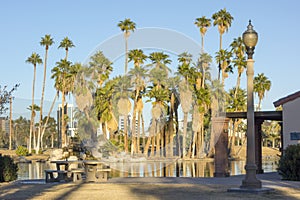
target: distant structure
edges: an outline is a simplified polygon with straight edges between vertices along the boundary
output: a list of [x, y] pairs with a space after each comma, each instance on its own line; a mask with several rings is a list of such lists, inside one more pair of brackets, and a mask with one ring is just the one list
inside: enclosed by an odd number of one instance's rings
[[73, 104], [66, 104], [64, 107], [64, 109], [62, 109], [62, 104], [60, 104], [58, 105], [57, 116], [57, 123], [58, 137], [60, 142], [59, 143], [61, 142], [61, 127], [62, 119], [61, 121], [62, 114], [62, 110], [64, 110], [65, 117], [66, 115], [67, 117], [66, 124], [66, 128], [68, 139], [69, 137], [73, 137], [76, 135], [77, 131], [77, 121], [74, 120], [74, 108]]
[[282, 110], [283, 126], [282, 125], [283, 131], [283, 142], [282, 146], [284, 151], [289, 145], [298, 144], [300, 144], [300, 91], [299, 91], [292, 94], [282, 98], [278, 100], [273, 103], [275, 107], [277, 107], [282, 106]]

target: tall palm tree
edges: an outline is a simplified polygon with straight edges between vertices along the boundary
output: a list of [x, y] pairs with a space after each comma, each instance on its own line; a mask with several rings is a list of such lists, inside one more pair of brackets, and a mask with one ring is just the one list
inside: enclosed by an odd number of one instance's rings
[[52, 74], [51, 78], [55, 79], [55, 83], [54, 87], [55, 87], [57, 91], [61, 92], [62, 96], [62, 106], [61, 127], [61, 135], [62, 141], [61, 145], [63, 146], [67, 146], [67, 142], [65, 122], [65, 114], [64, 110], [65, 104], [65, 97], [68, 93], [73, 91], [74, 87], [75, 76], [76, 76], [79, 67], [75, 65], [73, 67], [71, 62], [66, 60], [67, 59], [62, 59], [58, 62], [56, 62], [56, 66], [51, 70]]
[[[213, 23], [214, 26], [218, 25], [218, 29], [220, 37], [220, 41], [219, 52], [222, 48], [222, 36], [225, 32], [229, 31], [228, 30], [231, 26], [233, 19], [234, 19], [229, 12], [226, 11], [226, 8], [225, 8], [223, 9], [222, 9], [216, 13], [215, 13], [212, 15]], [[218, 78], [220, 78], [220, 73], [221, 69], [219, 67], [219, 71]], [[220, 61], [219, 64], [220, 66]]]
[[270, 90], [271, 86], [271, 81], [263, 74], [265, 73], [261, 73], [254, 77], [253, 85], [254, 83], [254, 91], [258, 96], [259, 100], [257, 108], [257, 110], [261, 110], [261, 102], [264, 97], [266, 92]]
[[181, 106], [184, 114], [183, 131], [183, 138], [182, 143], [183, 153], [183, 157], [186, 157], [187, 152], [186, 149], [187, 129], [188, 119], [188, 112], [190, 111], [192, 103], [192, 92], [191, 87], [189, 83], [191, 77], [190, 77], [192, 73], [191, 72], [190, 61], [188, 61], [182, 57], [182, 53], [178, 60], [181, 63], [178, 67], [178, 72], [183, 78], [181, 82], [179, 83], [180, 101]]
[[229, 31], [228, 30], [231, 26], [232, 22], [234, 19], [229, 12], [226, 11], [226, 8], [222, 9], [216, 13], [215, 13], [212, 15], [213, 23], [214, 26], [218, 25], [218, 29], [220, 37], [220, 46], [219, 50], [223, 49], [222, 48], [222, 36], [225, 32]]
[[68, 58], [68, 54], [69, 48], [71, 48], [75, 47], [75, 46], [71, 40], [67, 37], [65, 37], [60, 43], [59, 47], [57, 48], [64, 48], [66, 52], [65, 60], [69, 59]]
[[124, 32], [125, 44], [125, 74], [127, 73], [128, 67], [128, 39], [130, 35], [130, 31], [132, 31], [133, 32], [136, 28], [136, 24], [128, 18], [127, 17], [124, 21], [120, 21], [118, 24], [118, 26], [121, 30], [122, 31]]
[[[142, 50], [138, 49], [134, 49], [129, 52], [129, 62], [132, 61], [134, 62], [134, 67], [129, 73], [133, 83], [134, 89], [134, 105], [132, 122], [132, 148], [131, 150], [132, 154], [138, 152], [139, 152], [140, 137], [140, 133], [141, 117], [143, 107], [142, 96], [145, 91], [146, 84], [145, 83], [145, 79], [147, 71], [146, 69], [141, 66], [143, 64], [147, 57], [143, 52]], [[137, 129], [138, 133], [136, 135], [136, 115], [138, 111], [138, 118]]]
[[[40, 111], [40, 107], [38, 105], [34, 104], [33, 107], [31, 104], [27, 109], [31, 111], [32, 109], [33, 111], [33, 118], [37, 117], [36, 116], [36, 112], [39, 112]], [[32, 130], [33, 140], [33, 147], [36, 151], [37, 146], [36, 137], [35, 127], [36, 127], [34, 123]], [[36, 153], [38, 153], [37, 151]]]
[[193, 23], [200, 29], [201, 39], [201, 53], [204, 53], [204, 37], [207, 31], [207, 30], [211, 25], [211, 19], [209, 19], [204, 16], [200, 17], [202, 18], [196, 18], [195, 22]]
[[230, 44], [231, 48], [231, 50], [235, 56], [233, 60], [232, 61], [234, 66], [237, 67], [238, 74], [237, 77], [237, 81], [236, 83], [234, 97], [236, 97], [240, 86], [240, 82], [242, 73], [243, 73], [247, 63], [246, 64], [246, 59], [244, 55], [245, 49], [245, 45], [244, 45], [241, 37], [237, 37], [239, 38], [235, 38], [234, 41]]
[[40, 115], [39, 126], [38, 143], [38, 147], [40, 144], [40, 140], [42, 140], [41, 135], [42, 126], [43, 114], [43, 109], [44, 95], [46, 82], [46, 78], [47, 64], [48, 52], [49, 46], [51, 46], [54, 42], [52, 37], [51, 39], [51, 35], [46, 34], [45, 36], [41, 38], [40, 44], [41, 46], [45, 46], [45, 50], [44, 65], [44, 71], [43, 80], [42, 93], [40, 105]]
[[29, 139], [29, 147], [28, 149], [30, 154], [31, 152], [31, 146], [32, 140], [31, 142], [33, 129], [34, 123], [34, 115], [33, 117], [34, 111], [34, 95], [35, 85], [36, 73], [36, 69], [37, 65], [42, 64], [42, 60], [38, 54], [34, 52], [31, 56], [27, 58], [26, 62], [32, 64], [34, 67], [34, 71], [32, 87], [32, 98], [31, 115]]

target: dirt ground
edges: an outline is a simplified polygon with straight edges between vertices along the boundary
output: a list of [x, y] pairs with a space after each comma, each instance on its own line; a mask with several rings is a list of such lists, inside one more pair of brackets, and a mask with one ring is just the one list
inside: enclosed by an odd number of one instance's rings
[[114, 183], [106, 183], [96, 184], [89, 183], [75, 184], [71, 183], [31, 184], [9, 183], [1, 183], [0, 188], [1, 192], [0, 199], [69, 199], [94, 199], [114, 200], [125, 199], [137, 199], [171, 199], [169, 200], [184, 199], [190, 200], [197, 199], [220, 199], [224, 200], [247, 199], [254, 199], [258, 200], [263, 199], [289, 199], [293, 200], [300, 199], [300, 194], [299, 189], [291, 188], [279, 188], [269, 193], [258, 194], [238, 193], [227, 192], [227, 189], [235, 187], [237, 185], [222, 185], [183, 184], [162, 184], [132, 183], [128, 184]]

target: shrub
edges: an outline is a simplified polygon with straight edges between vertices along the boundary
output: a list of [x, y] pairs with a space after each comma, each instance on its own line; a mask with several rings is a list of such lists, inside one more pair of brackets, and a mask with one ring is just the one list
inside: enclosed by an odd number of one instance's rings
[[16, 150], [16, 154], [19, 156], [27, 156], [29, 153], [26, 147], [20, 146], [18, 146]]
[[0, 182], [7, 182], [12, 181], [17, 179], [17, 173], [18, 169], [17, 164], [15, 164], [12, 158], [8, 156], [0, 156]]
[[282, 178], [287, 180], [300, 181], [300, 144], [296, 144], [298, 145], [291, 145], [287, 147], [284, 153], [284, 155], [282, 155], [279, 162], [278, 171]]

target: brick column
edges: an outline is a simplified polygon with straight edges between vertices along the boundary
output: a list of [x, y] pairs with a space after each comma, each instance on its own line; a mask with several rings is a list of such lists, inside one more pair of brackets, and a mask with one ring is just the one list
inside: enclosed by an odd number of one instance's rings
[[260, 119], [256, 119], [255, 122], [255, 160], [257, 167], [256, 173], [259, 174], [265, 173], [264, 172], [262, 168], [262, 132], [261, 127], [264, 120]]
[[[215, 168], [214, 177], [227, 177], [231, 174], [229, 173], [228, 154], [228, 121], [230, 121], [226, 118], [215, 118], [213, 119], [212, 120], [212, 131], [214, 135], [216, 141], [217, 141], [215, 145], [215, 153], [214, 157], [215, 163]], [[218, 139], [216, 136], [218, 136], [219, 135]]]

